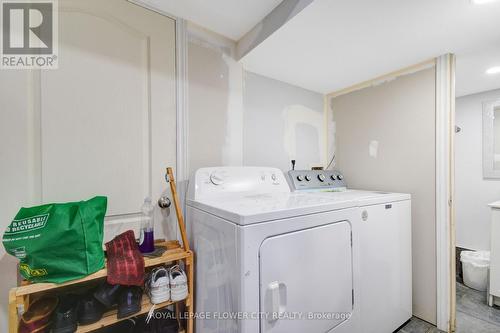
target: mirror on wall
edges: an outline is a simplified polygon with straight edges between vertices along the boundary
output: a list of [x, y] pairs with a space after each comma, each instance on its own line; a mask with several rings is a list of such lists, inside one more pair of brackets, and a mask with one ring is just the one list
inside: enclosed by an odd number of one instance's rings
[[483, 178], [496, 178], [500, 179], [500, 99], [498, 100], [483, 103]]

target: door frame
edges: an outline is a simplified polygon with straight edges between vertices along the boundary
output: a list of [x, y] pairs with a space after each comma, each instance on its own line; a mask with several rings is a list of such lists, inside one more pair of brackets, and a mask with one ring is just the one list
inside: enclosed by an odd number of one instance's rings
[[128, 2], [167, 17], [175, 21], [175, 44], [176, 94], [176, 163], [175, 174], [181, 199], [183, 201], [186, 184], [189, 179], [188, 168], [188, 137], [187, 133], [188, 125], [187, 111], [188, 95], [187, 56], [188, 46], [187, 21], [172, 14], [162, 10], [153, 7], [143, 0], [127, 0]]
[[455, 233], [454, 210], [454, 139], [455, 117], [455, 54], [446, 54], [436, 58], [436, 228], [437, 300], [437, 328], [446, 332], [455, 332], [456, 288], [455, 283]]
[[[187, 183], [189, 179], [188, 156], [188, 71], [188, 36], [187, 21], [176, 17], [175, 22], [176, 37], [175, 35], [176, 49], [176, 119], [177, 123], [176, 136], [176, 173], [177, 181], [180, 185], [181, 201], [183, 201], [184, 195], [187, 188]], [[181, 206], [185, 209], [185, 203]]]
[[[187, 21], [165, 11], [154, 8], [143, 0], [127, 0], [128, 2], [172, 19], [175, 23], [175, 62], [176, 110], [176, 163], [174, 171], [177, 185], [177, 189], [181, 203], [181, 208], [184, 216], [186, 212], [185, 198], [187, 191], [189, 178], [188, 157], [188, 76], [187, 72], [188, 54], [188, 44]], [[176, 239], [180, 240], [180, 230], [176, 227]]]

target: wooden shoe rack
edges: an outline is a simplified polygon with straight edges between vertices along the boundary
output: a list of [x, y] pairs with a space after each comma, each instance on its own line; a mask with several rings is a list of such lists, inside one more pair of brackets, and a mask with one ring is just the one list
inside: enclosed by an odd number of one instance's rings
[[[182, 245], [177, 241], [159, 241], [155, 244], [166, 247], [166, 250], [161, 257], [151, 258], [145, 258], [145, 267], [150, 268], [171, 263], [175, 263], [184, 262], [185, 271], [188, 278], [188, 295], [186, 299], [178, 302], [169, 301], [155, 305], [155, 309], [159, 309], [174, 304], [178, 317], [181, 313], [181, 308], [183, 304], [185, 309], [182, 316], [185, 318], [185, 327], [178, 332], [193, 333], [193, 314], [194, 258], [193, 253], [190, 249], [186, 233], [184, 221], [177, 194], [176, 186], [171, 167], [167, 169], [167, 180], [170, 185], [182, 240]], [[28, 308], [31, 301], [39, 297], [53, 293], [63, 292], [75, 289], [87, 288], [96, 285], [107, 277], [107, 269], [105, 268], [84, 278], [70, 281], [61, 284], [47, 283], [35, 283], [31, 284], [26, 281], [22, 281], [20, 286], [11, 289], [9, 293], [9, 333], [18, 333], [18, 326], [19, 316]], [[129, 317], [118, 319], [116, 313], [116, 308], [105, 313], [101, 320], [93, 324], [87, 325], [79, 325], [76, 332], [78, 333], [91, 332], [129, 318], [148, 313], [153, 306], [150, 302], [148, 296], [144, 294], [141, 311]]]

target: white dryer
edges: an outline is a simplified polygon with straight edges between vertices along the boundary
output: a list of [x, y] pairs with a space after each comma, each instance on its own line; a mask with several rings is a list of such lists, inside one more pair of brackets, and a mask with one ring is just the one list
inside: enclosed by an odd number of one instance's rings
[[359, 220], [359, 228], [360, 252], [359, 263], [361, 278], [359, 286], [361, 305], [360, 309], [362, 333], [388, 333], [396, 330], [412, 317], [412, 266], [411, 243], [411, 196], [407, 194], [375, 191], [364, 191], [348, 189], [344, 178], [340, 172], [332, 171], [293, 170], [288, 173], [290, 186], [297, 193], [307, 193], [336, 200], [353, 202], [358, 211], [356, 215]]
[[188, 232], [195, 254], [196, 286], [195, 291], [196, 333], [305, 333], [356, 333], [360, 331], [359, 303], [359, 266], [358, 213], [351, 200], [347, 200], [300, 193], [291, 193], [283, 174], [279, 169], [252, 167], [222, 167], [199, 169], [191, 180], [187, 203], [187, 220]]

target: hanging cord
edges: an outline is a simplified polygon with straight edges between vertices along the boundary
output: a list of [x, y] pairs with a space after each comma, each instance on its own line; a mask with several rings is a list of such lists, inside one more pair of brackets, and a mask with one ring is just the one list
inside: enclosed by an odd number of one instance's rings
[[333, 163], [334, 163], [336, 155], [334, 153], [328, 165], [326, 166], [325, 170], [329, 170], [328, 169], [332, 164]]

